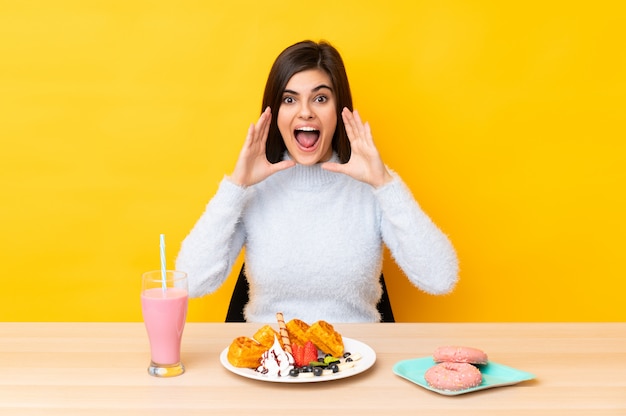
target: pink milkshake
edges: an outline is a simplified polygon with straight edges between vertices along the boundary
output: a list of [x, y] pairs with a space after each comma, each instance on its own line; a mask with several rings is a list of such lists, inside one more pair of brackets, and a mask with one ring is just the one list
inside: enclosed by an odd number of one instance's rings
[[186, 287], [186, 277], [179, 279], [169, 275], [182, 272], [167, 271], [169, 279], [164, 290], [161, 281], [157, 275], [146, 277], [144, 274], [144, 287], [141, 294], [142, 314], [150, 343], [151, 353], [151, 363], [148, 370], [151, 375], [165, 377], [182, 374], [184, 370], [180, 357], [181, 341], [186, 319], [188, 299], [188, 293]]

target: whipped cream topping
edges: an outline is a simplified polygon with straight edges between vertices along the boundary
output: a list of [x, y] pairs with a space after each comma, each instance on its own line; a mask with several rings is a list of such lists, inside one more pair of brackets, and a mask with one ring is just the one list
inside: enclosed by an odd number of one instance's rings
[[273, 346], [262, 355], [261, 364], [256, 371], [269, 376], [278, 376], [280, 377], [289, 375], [289, 371], [294, 368], [295, 361], [291, 354], [283, 350], [276, 336]]

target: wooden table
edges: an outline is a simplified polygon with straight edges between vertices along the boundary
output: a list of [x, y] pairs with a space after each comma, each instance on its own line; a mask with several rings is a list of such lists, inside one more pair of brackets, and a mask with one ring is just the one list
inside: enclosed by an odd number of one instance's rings
[[[229, 372], [220, 364], [219, 354], [238, 335], [253, 335], [259, 324], [190, 323], [185, 330], [182, 355], [188, 372], [179, 377], [168, 379], [155, 378], [148, 375], [149, 347], [143, 323], [0, 323], [0, 415], [156, 415], [165, 414], [188, 415], [396, 415], [400, 414], [415, 415], [626, 415], [626, 323], [529, 323], [423, 324], [419, 323], [335, 325], [345, 336], [365, 342], [377, 352], [377, 360], [374, 366], [362, 374], [336, 381], [301, 384], [277, 384], [248, 379]], [[442, 396], [394, 375], [391, 367], [400, 360], [429, 356], [435, 347], [448, 344], [460, 344], [478, 347], [486, 351], [492, 361], [533, 373], [537, 378], [512, 386], [502, 387], [456, 396]]]

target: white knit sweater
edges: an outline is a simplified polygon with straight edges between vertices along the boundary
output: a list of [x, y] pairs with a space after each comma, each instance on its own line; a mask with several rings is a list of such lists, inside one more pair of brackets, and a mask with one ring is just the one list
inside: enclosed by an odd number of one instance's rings
[[276, 312], [283, 312], [286, 320], [297, 318], [310, 323], [323, 319], [329, 322], [376, 322], [380, 320], [376, 305], [381, 295], [379, 279], [382, 268], [383, 243], [389, 248], [395, 260], [415, 286], [429, 293], [438, 294], [449, 292], [457, 282], [458, 264], [455, 251], [448, 239], [420, 208], [403, 182], [393, 173], [394, 180], [378, 189], [345, 175], [322, 170], [319, 165], [311, 166], [298, 165], [271, 176], [261, 183], [245, 188], [224, 179], [203, 214], [182, 244], [176, 263], [177, 270], [188, 272], [190, 296], [197, 297], [215, 291], [229, 275], [233, 264], [244, 246], [246, 271], [250, 286], [250, 299], [244, 313], [248, 322], [274, 322]]

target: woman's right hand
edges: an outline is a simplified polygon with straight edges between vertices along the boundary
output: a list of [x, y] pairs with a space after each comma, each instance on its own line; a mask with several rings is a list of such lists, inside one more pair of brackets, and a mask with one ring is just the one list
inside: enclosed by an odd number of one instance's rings
[[260, 182], [277, 172], [294, 166], [296, 161], [290, 160], [285, 160], [273, 164], [268, 161], [266, 155], [266, 143], [271, 122], [271, 109], [268, 107], [261, 115], [256, 124], [251, 124], [248, 130], [245, 142], [239, 156], [233, 174], [228, 178], [235, 184], [246, 187]]

